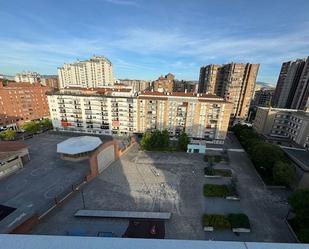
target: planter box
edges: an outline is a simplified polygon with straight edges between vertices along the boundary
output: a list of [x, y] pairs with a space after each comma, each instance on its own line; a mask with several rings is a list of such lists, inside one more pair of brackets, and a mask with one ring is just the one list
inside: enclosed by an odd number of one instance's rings
[[205, 226], [204, 229], [204, 231], [209, 232], [215, 231], [213, 230], [215, 229], [211, 226]]
[[240, 198], [237, 196], [227, 196], [226, 198], [227, 200], [240, 201]]
[[234, 232], [243, 233], [247, 233], [251, 232], [251, 230], [247, 228], [232, 228], [233, 233]]
[[206, 175], [205, 173], [205, 177], [208, 178], [222, 178], [222, 176], [218, 175]]

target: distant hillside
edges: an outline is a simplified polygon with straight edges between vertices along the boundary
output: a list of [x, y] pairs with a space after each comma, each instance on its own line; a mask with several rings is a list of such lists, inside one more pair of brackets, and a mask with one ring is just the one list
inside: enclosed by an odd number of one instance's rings
[[258, 81], [257, 80], [256, 85], [259, 85], [262, 89], [262, 87], [271, 88], [275, 88], [275, 84], [269, 83]]

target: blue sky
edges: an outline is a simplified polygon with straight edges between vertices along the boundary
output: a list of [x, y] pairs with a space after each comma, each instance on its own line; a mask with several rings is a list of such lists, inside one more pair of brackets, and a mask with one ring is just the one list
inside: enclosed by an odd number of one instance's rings
[[77, 59], [86, 59], [93, 55], [105, 55], [113, 62], [115, 77], [123, 78], [153, 79], [168, 72], [174, 73], [178, 79], [198, 79], [200, 66], [212, 63], [247, 62], [261, 64], [257, 80], [276, 83], [282, 61], [305, 57], [309, 55], [309, 0], [232, 0], [211, 0], [64, 0], [0, 0], [0, 74], [12, 74], [24, 70], [37, 71], [42, 74], [56, 74], [56, 69], [64, 63], [73, 62]]

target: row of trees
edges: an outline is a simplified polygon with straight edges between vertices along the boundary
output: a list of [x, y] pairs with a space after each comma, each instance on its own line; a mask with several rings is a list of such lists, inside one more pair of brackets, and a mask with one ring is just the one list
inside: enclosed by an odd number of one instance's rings
[[187, 150], [187, 146], [189, 142], [189, 139], [186, 133], [182, 133], [178, 138], [177, 144], [176, 148], [170, 146], [169, 135], [168, 131], [167, 130], [163, 130], [162, 132], [158, 130], [156, 130], [152, 132], [148, 132], [144, 133], [141, 141], [141, 145], [142, 149], [147, 150], [162, 150], [160, 151], [176, 149], [181, 151], [185, 151]]
[[279, 146], [271, 144], [264, 142], [254, 130], [248, 126], [244, 125], [237, 124], [233, 128], [234, 133], [237, 137], [242, 145], [248, 153], [251, 159], [257, 170], [262, 177], [266, 183], [274, 183], [280, 185], [285, 185], [287, 186], [294, 182], [295, 176], [295, 169], [290, 165], [289, 161]]
[[[48, 119], [44, 119], [40, 121], [31, 121], [23, 123], [20, 127], [22, 130], [28, 132], [32, 134], [38, 133], [45, 130], [52, 129], [52, 124], [50, 120]], [[16, 136], [16, 131], [12, 129], [8, 129], [4, 131], [1, 131], [0, 134], [0, 139], [5, 140], [14, 140], [14, 139]]]
[[301, 189], [303, 190], [298, 190], [293, 193], [289, 198], [289, 204], [291, 205], [292, 209], [295, 214], [295, 217], [291, 220], [289, 221], [297, 235], [298, 239], [303, 243], [309, 243], [309, 190], [307, 189]]

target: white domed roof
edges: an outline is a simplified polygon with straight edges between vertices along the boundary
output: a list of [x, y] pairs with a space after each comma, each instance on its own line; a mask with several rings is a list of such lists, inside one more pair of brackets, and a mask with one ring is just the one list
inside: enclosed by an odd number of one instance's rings
[[97, 137], [87, 136], [81, 136], [79, 137], [73, 137], [66, 140], [58, 144], [57, 145], [57, 152], [59, 153], [68, 154], [72, 155], [91, 151], [95, 150], [96, 148], [102, 144], [102, 143], [101, 139]]

